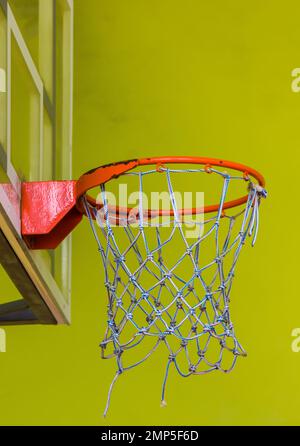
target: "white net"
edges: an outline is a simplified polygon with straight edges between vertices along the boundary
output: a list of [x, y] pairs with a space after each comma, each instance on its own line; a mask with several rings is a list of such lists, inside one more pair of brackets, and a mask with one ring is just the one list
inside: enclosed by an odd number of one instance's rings
[[[191, 217], [183, 214], [177, 205], [171, 176], [184, 173], [207, 173], [207, 169], [170, 169], [162, 167], [159, 171], [165, 176], [171, 205], [171, 217], [166, 222], [149, 218], [149, 210], [144, 208], [141, 194], [135, 214], [135, 225], [127, 215], [122, 215], [108, 204], [105, 185], [100, 186], [101, 206], [94, 207], [84, 198], [84, 204], [98, 247], [104, 268], [108, 300], [106, 333], [100, 345], [103, 358], [116, 358], [117, 371], [110, 388], [105, 414], [108, 410], [112, 388], [118, 376], [124, 372], [144, 362], [162, 345], [166, 350], [166, 365], [161, 400], [165, 405], [165, 390], [170, 367], [172, 364], [182, 377], [218, 370], [227, 373], [232, 370], [238, 357], [247, 355], [236, 337], [230, 313], [230, 296], [237, 260], [248, 237], [254, 245], [259, 223], [259, 206], [261, 198], [266, 196], [265, 190], [247, 178], [247, 204], [228, 215], [223, 210], [230, 182], [235, 181], [245, 182], [245, 177], [234, 176], [216, 169], [210, 169], [210, 173], [218, 175], [222, 180], [221, 194], [218, 210], [215, 214], [205, 214], [201, 220], [192, 222], [199, 229], [191, 237], [186, 236], [191, 225]], [[143, 192], [143, 177], [157, 171], [135, 172], [138, 190]]]

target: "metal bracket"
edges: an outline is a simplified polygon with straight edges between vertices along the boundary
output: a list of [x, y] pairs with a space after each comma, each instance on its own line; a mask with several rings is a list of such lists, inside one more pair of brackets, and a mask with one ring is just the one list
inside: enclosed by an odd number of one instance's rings
[[82, 214], [76, 209], [76, 194], [75, 189], [76, 185], [76, 181], [69, 181], [26, 182], [22, 183], [22, 194], [21, 215], [22, 225], [21, 230], [23, 238], [27, 245], [31, 249], [55, 249], [64, 239], [78, 224], [82, 218]]

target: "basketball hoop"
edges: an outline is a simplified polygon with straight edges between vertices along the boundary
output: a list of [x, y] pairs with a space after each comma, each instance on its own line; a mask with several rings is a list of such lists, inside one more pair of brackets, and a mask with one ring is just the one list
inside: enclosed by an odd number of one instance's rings
[[[265, 181], [262, 175], [257, 171], [242, 164], [229, 161], [211, 158], [197, 157], [183, 157], [177, 156], [175, 157], [163, 157], [136, 159], [109, 164], [96, 168], [81, 176], [76, 185], [77, 206], [81, 213], [86, 213], [81, 198], [86, 197], [87, 202], [93, 207], [98, 207], [94, 199], [87, 194], [88, 191], [96, 187], [98, 187], [112, 180], [117, 178], [138, 167], [155, 165], [157, 170], [161, 172], [165, 170], [163, 166], [170, 164], [186, 164], [203, 165], [203, 172], [210, 173], [216, 172], [212, 167], [228, 168], [233, 170], [242, 174], [244, 180], [249, 181], [251, 177], [257, 181], [257, 185], [263, 189], [265, 185]], [[248, 199], [248, 194], [233, 200], [225, 202], [222, 207], [225, 210], [245, 204]], [[191, 209], [189, 214], [206, 213], [210, 213], [217, 212], [219, 208], [219, 204], [205, 206], [203, 209]], [[131, 208], [120, 210], [117, 206], [114, 212], [123, 214], [125, 213], [130, 214]], [[178, 209], [179, 214], [187, 213], [187, 211]], [[159, 215], [163, 214], [163, 210], [159, 210]], [[174, 215], [172, 209], [169, 215]], [[151, 214], [157, 216], [156, 211]]]
[[[230, 314], [230, 295], [235, 268], [240, 252], [249, 236], [255, 244], [259, 222], [259, 205], [262, 197], [266, 197], [265, 182], [261, 174], [253, 169], [238, 163], [210, 158], [184, 157], [161, 157], [127, 161], [106, 165], [90, 171], [82, 176], [76, 184], [76, 204], [78, 211], [88, 217], [105, 271], [105, 285], [108, 296], [108, 325], [101, 347], [103, 358], [116, 358], [117, 371], [110, 388], [104, 416], [108, 410], [112, 389], [118, 377], [124, 372], [144, 362], [163, 344], [167, 349], [166, 366], [161, 399], [161, 405], [165, 405], [165, 393], [167, 378], [172, 364], [182, 377], [219, 370], [227, 374], [232, 370], [238, 357], [247, 355], [236, 337]], [[145, 209], [141, 199], [136, 214], [137, 224], [132, 228], [129, 216], [133, 210], [129, 207], [109, 206], [106, 195], [106, 183], [128, 173], [136, 175], [138, 192], [143, 192], [143, 180], [145, 176], [158, 174], [166, 176], [172, 209]], [[188, 209], [178, 208], [174, 195], [172, 175], [187, 175], [192, 173], [218, 175], [223, 181], [219, 203]], [[202, 230], [192, 242], [185, 237], [184, 226], [189, 224], [188, 216], [203, 214], [203, 219], [199, 224]], [[124, 366], [125, 357], [131, 349], [145, 344], [147, 338], [151, 340], [149, 349], [143, 352], [143, 357]], [[244, 182], [247, 194], [227, 201], [228, 185], [233, 181]], [[170, 229], [168, 238], [163, 238], [164, 224], [150, 225], [153, 218], [169, 216]], [[209, 239], [214, 245], [214, 256], [210, 259], [203, 257], [203, 248]], [[98, 203], [87, 191], [99, 186], [101, 199]], [[172, 260], [164, 254], [174, 242]], [[175, 168], [177, 164], [195, 166]], [[225, 352], [231, 356], [230, 363], [225, 358]], [[227, 215], [225, 211], [230, 209], [232, 214]], [[210, 270], [210, 280], [205, 277]], [[180, 239], [180, 243], [175, 242], [176, 236]], [[214, 358], [210, 358], [210, 352], [214, 353]]]
[[[167, 353], [161, 401], [164, 407], [167, 378], [172, 364], [182, 377], [219, 370], [227, 373], [232, 370], [238, 357], [247, 355], [236, 337], [230, 313], [230, 295], [236, 264], [242, 248], [249, 237], [255, 244], [259, 225], [259, 206], [262, 198], [266, 198], [265, 181], [261, 174], [255, 170], [244, 165], [219, 159], [192, 157], [161, 157], [130, 160], [103, 166], [90, 171], [80, 177], [78, 181], [55, 181], [22, 183], [22, 237], [30, 249], [55, 249], [76, 226], [85, 214], [88, 218], [104, 268], [104, 280], [108, 295], [107, 328], [101, 348], [103, 358], [116, 358], [117, 371], [110, 388], [104, 415], [108, 410], [112, 389], [118, 377], [124, 372], [144, 362], [163, 344]], [[192, 207], [178, 206], [173, 185], [174, 175], [204, 175], [221, 179], [218, 203]], [[112, 205], [107, 200], [107, 183], [122, 176], [131, 176], [136, 181], [135, 188], [138, 194], [138, 208]], [[152, 179], [151, 185], [156, 184], [154, 175], [165, 176], [169, 209], [145, 207], [143, 200], [145, 177]], [[245, 194], [229, 199], [228, 186], [237, 182], [247, 190]], [[198, 229], [192, 239], [186, 237], [186, 230], [192, 223]], [[88, 192], [99, 187], [100, 200], [95, 200]], [[134, 349], [135, 357], [130, 361], [130, 353]], [[140, 350], [143, 356], [137, 359]], [[193, 218], [201, 216], [200, 221]]]

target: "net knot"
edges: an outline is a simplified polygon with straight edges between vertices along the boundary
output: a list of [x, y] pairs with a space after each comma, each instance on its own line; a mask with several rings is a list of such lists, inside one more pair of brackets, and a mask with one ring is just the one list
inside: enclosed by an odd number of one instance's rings
[[249, 183], [249, 189], [251, 189], [256, 192], [259, 197], [267, 198], [267, 193], [266, 189], [265, 189], [261, 186], [257, 184], [251, 183]]
[[121, 354], [125, 351], [121, 348], [117, 348], [114, 350], [114, 354], [117, 356], [121, 356]]
[[176, 304], [176, 305], [178, 309], [182, 309], [183, 307], [183, 305], [181, 299], [177, 299]]
[[134, 275], [130, 275], [129, 278], [130, 282], [134, 285], [137, 285], [137, 281], [135, 276]]
[[194, 365], [190, 365], [189, 367], [189, 371], [192, 373], [195, 373], [197, 369], [198, 368]]
[[114, 293], [116, 290], [115, 286], [109, 282], [106, 282], [105, 285], [108, 291], [111, 291], [109, 292]]
[[207, 292], [205, 296], [205, 298], [208, 302], [209, 301], [213, 298], [213, 294], [211, 292]]
[[109, 226], [107, 229], [107, 235], [110, 237], [114, 236], [113, 235], [113, 231]]
[[203, 330], [205, 332], [214, 332], [215, 330], [214, 331], [214, 326], [210, 324], [205, 324]]
[[171, 360], [171, 362], [174, 361], [175, 361], [176, 357], [176, 355], [174, 354], [170, 354], [168, 358], [170, 362]]
[[121, 263], [125, 262], [125, 257], [126, 256], [123, 255], [115, 257], [115, 259], [114, 259], [117, 264], [121, 264]]

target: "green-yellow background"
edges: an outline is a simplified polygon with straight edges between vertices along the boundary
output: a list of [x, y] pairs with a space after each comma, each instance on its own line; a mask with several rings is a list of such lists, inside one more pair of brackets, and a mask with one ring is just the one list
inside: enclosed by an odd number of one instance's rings
[[299, 1], [293, 0], [282, 1], [199, 0], [75, 0], [74, 155], [74, 177], [95, 166], [120, 159], [163, 154], [212, 156], [236, 160], [253, 166], [265, 173], [269, 197], [262, 205], [260, 234], [256, 246], [243, 254], [233, 290], [232, 311], [237, 333], [249, 356], [239, 360], [234, 371], [228, 375], [216, 373], [184, 380], [173, 371], [169, 380], [166, 409], [159, 408], [160, 394], [165, 362], [164, 352], [155, 355], [142, 366], [121, 377], [114, 391], [109, 416], [105, 421], [101, 415], [105, 404], [108, 387], [115, 370], [115, 362], [101, 361], [98, 345], [105, 328], [106, 299], [97, 251], [86, 221], [73, 234], [72, 326], [7, 327], [7, 353], [0, 355], [0, 424], [11, 424], [181, 425], [252, 424], [300, 424], [299, 403], [300, 355], [291, 351], [291, 331], [300, 324], [298, 203], [300, 150], [300, 95], [291, 91], [291, 70], [300, 65]]

